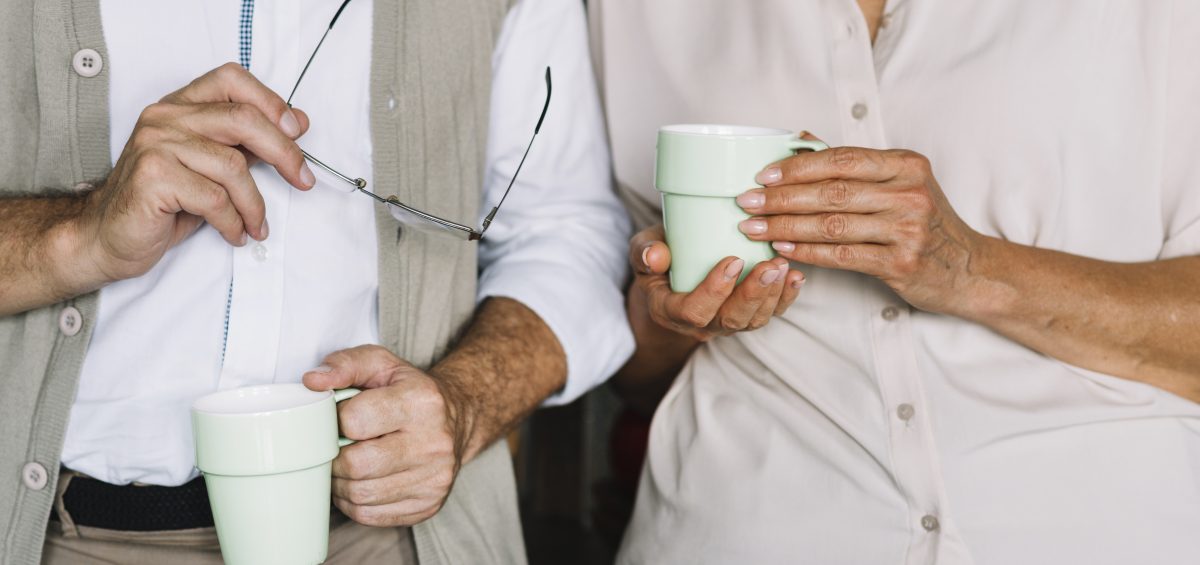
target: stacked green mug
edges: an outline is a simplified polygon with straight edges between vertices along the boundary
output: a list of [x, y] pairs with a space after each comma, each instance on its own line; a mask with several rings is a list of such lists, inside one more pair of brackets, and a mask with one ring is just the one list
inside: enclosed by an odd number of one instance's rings
[[339, 437], [335, 403], [359, 393], [356, 389], [316, 392], [297, 383], [252, 386], [213, 393], [193, 402], [192, 419], [198, 468], [203, 472], [224, 562], [231, 565], [309, 565], [323, 562], [327, 556], [330, 512], [331, 465], [340, 447], [352, 442]]
[[798, 139], [795, 133], [783, 129], [709, 124], [683, 124], [664, 126], [658, 131], [655, 185], [662, 194], [663, 219], [667, 242], [671, 252], [670, 283], [674, 292], [691, 292], [723, 257], [736, 256], [744, 260], [743, 279], [758, 262], [769, 260], [775, 256], [769, 242], [753, 242], [738, 230], [738, 223], [751, 217], [734, 202], [738, 195], [756, 186], [755, 177], [766, 166], [802, 150], [822, 150], [828, 148], [823, 142]]

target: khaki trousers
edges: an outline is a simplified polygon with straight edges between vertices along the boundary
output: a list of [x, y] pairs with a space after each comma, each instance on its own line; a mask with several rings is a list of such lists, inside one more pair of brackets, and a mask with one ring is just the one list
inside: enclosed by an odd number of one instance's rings
[[[126, 532], [75, 525], [63, 506], [62, 498], [74, 473], [63, 472], [58, 484], [55, 506], [61, 521], [52, 521], [48, 524], [42, 559], [43, 565], [222, 565], [215, 528], [149, 532]], [[379, 563], [405, 565], [417, 565], [418, 561], [410, 528], [376, 528], [357, 524], [335, 509], [331, 513], [329, 550], [326, 564], [369, 565]]]

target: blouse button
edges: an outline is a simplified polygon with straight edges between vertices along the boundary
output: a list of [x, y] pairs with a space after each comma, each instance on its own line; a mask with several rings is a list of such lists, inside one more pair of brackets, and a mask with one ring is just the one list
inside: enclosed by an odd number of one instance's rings
[[851, 114], [854, 119], [859, 120], [863, 119], [868, 113], [868, 108], [865, 104], [861, 103], [857, 103], [852, 106], [851, 110]]

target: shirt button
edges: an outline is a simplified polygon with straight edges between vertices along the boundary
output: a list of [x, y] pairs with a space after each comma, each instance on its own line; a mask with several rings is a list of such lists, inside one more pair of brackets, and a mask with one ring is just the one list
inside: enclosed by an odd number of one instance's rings
[[915, 409], [911, 404], [905, 403], [898, 405], [896, 413], [897, 413], [897, 417], [903, 421], [909, 421], [915, 414]]
[[61, 311], [59, 319], [59, 327], [61, 332], [66, 336], [71, 337], [77, 335], [82, 326], [82, 315], [74, 306], [68, 306]]
[[260, 242], [258, 242], [251, 248], [251, 254], [254, 259], [259, 262], [265, 262], [268, 258], [269, 253], [267, 247]]
[[900, 312], [898, 308], [894, 306], [889, 306], [884, 308], [881, 312], [881, 317], [885, 320], [890, 321], [894, 320], [898, 317]]
[[94, 77], [102, 71], [103, 66], [103, 62], [99, 53], [93, 49], [85, 48], [76, 52], [73, 58], [72, 63], [73, 68], [78, 75], [85, 78], [89, 78]]
[[868, 108], [865, 104], [861, 103], [857, 103], [852, 106], [851, 110], [851, 114], [854, 119], [859, 120], [863, 119], [868, 113]]
[[940, 525], [937, 517], [932, 515], [926, 515], [921, 518], [921, 524], [922, 528], [928, 532], [932, 532], [939, 529]]
[[27, 488], [34, 490], [42, 490], [47, 485], [48, 479], [48, 474], [44, 466], [36, 462], [28, 462], [22, 469], [22, 481]]

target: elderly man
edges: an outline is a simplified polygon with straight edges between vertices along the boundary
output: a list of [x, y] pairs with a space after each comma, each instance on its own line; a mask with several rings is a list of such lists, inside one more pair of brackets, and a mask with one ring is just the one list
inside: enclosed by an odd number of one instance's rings
[[[9, 50], [0, 67], [0, 387], [0, 563], [219, 563], [205, 491], [194, 467], [188, 409], [192, 400], [212, 391], [259, 383], [301, 381], [316, 390], [352, 386], [368, 389], [340, 407], [342, 432], [358, 442], [335, 459], [330, 563], [522, 563], [524, 559], [509, 457], [496, 440], [541, 402], [569, 402], [616, 368], [633, 348], [620, 297], [628, 224], [611, 188], [602, 122], [587, 54], [583, 8], [577, 1], [359, 0], [355, 2], [129, 2], [113, 0], [52, 4], [5, 0], [0, 32]], [[362, 194], [359, 187], [446, 220], [472, 226], [503, 199], [549, 96], [546, 66], [553, 67], [554, 96], [524, 170], [482, 241], [437, 236], [435, 226]], [[347, 180], [307, 163], [302, 148]]]
[[670, 123], [713, 122], [810, 130], [836, 148], [767, 164], [737, 202], [753, 217], [739, 226], [750, 239], [770, 242], [792, 268], [764, 263], [739, 287], [717, 275], [691, 295], [672, 295], [664, 279], [670, 252], [653, 229], [636, 238], [629, 254], [639, 274], [628, 303], [639, 350], [618, 381], [630, 397], [652, 398], [693, 353], [655, 413], [636, 509], [621, 552], [620, 563], [1023, 564], [1192, 563], [1200, 553], [1200, 122], [1199, 3], [1190, 0], [1136, 1], [791, 0], [733, 3], [717, 0], [594, 0], [589, 4], [617, 179], [645, 226], [656, 221], [653, 169], [655, 128]]

